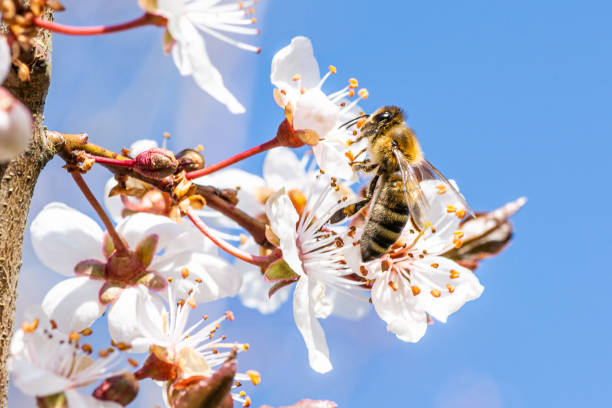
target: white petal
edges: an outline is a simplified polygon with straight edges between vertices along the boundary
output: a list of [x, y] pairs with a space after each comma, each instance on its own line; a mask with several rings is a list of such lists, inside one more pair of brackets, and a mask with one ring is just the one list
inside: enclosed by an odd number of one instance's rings
[[130, 147], [130, 156], [135, 157], [139, 154], [147, 150], [158, 147], [157, 141], [148, 139], [141, 139], [133, 143]]
[[233, 113], [244, 113], [245, 109], [224, 85], [222, 77], [218, 70], [213, 66], [207, 54], [204, 41], [197, 30], [187, 18], [180, 18], [176, 23], [178, 30], [170, 19], [168, 27], [172, 35], [177, 41], [172, 50], [174, 60], [182, 75], [192, 75], [198, 86], [215, 99], [226, 106]]
[[330, 176], [346, 180], [350, 179], [355, 176], [348, 159], [344, 153], [346, 149], [342, 146], [336, 143], [329, 142], [324, 140], [312, 147], [316, 162], [323, 171]]
[[[141, 337], [140, 326], [139, 321], [143, 316], [147, 315], [149, 310], [160, 310], [161, 308], [159, 299], [155, 298], [152, 292], [142, 285], [135, 286], [124, 289], [118, 299], [109, 307], [108, 318], [109, 332], [112, 339], [116, 342], [121, 342], [127, 344], [131, 344], [133, 339]], [[136, 352], [142, 351], [140, 350], [133, 350]]]
[[310, 40], [305, 37], [299, 36], [293, 38], [290, 44], [276, 53], [272, 60], [271, 77], [271, 81], [277, 88], [286, 90], [295, 86], [295, 82], [291, 79], [297, 74], [301, 75], [301, 81], [302, 87], [307, 88], [315, 87], [320, 81], [320, 73], [318, 64], [314, 56], [312, 45]]
[[123, 220], [122, 212], [124, 208], [124, 206], [119, 195], [111, 197], [109, 195], [110, 191], [118, 184], [114, 177], [111, 177], [105, 185], [104, 194], [104, 203], [106, 208], [115, 222], [117, 223]]
[[398, 290], [394, 291], [389, 285], [389, 279], [390, 273], [386, 273], [374, 282], [371, 293], [373, 305], [377, 313], [387, 324], [387, 330], [395, 334], [399, 339], [409, 342], [418, 342], [425, 334], [427, 327], [427, 316], [425, 312], [417, 307], [417, 300], [418, 296], [426, 296], [426, 293], [422, 293], [417, 296], [412, 296], [411, 290], [409, 284], [402, 278], [396, 281], [398, 285]]
[[[234, 265], [235, 271], [243, 276], [243, 279], [239, 294], [241, 300], [244, 306], [256, 309], [263, 314], [269, 314], [274, 312], [287, 300], [290, 293], [290, 285], [278, 290], [271, 298], [268, 294], [269, 290], [272, 286], [264, 277], [259, 268], [243, 261], [236, 259]], [[241, 249], [249, 253], [257, 253], [259, 247], [255, 242], [253, 238], [249, 238], [244, 245], [241, 245]]]
[[24, 360], [17, 358], [11, 358], [11, 368], [13, 384], [22, 392], [27, 395], [34, 396], [45, 396], [54, 394], [65, 390], [69, 387], [70, 382], [67, 378], [59, 376], [47, 370], [38, 367]]
[[310, 299], [311, 282], [306, 276], [302, 276], [297, 282], [294, 294], [293, 310], [295, 323], [301, 333], [308, 350], [309, 361], [311, 368], [317, 372], [322, 373], [328, 372], [332, 369], [332, 365], [329, 359], [329, 352], [324, 332], [314, 314], [313, 306]]
[[[221, 298], [234, 296], [238, 293], [242, 280], [242, 275], [233, 269], [229, 263], [217, 256], [188, 251], [169, 256], [164, 255], [150, 267], [164, 277], [172, 277], [173, 284], [179, 297], [186, 297], [192, 289], [194, 298], [198, 303], [206, 302]], [[182, 277], [182, 271], [186, 267], [189, 273], [186, 279]], [[202, 283], [194, 281], [198, 278]]]
[[74, 389], [68, 389], [65, 393], [67, 401], [68, 408], [122, 408], [122, 405], [111, 401], [103, 401], [90, 396], [83, 395]]
[[11, 94], [8, 90], [0, 87], [0, 118], [0, 162], [9, 161], [24, 151], [31, 139], [32, 133], [32, 115], [28, 108]]
[[302, 264], [298, 254], [296, 224], [299, 217], [290, 199], [285, 193], [285, 189], [283, 188], [268, 199], [266, 203], [266, 213], [270, 222], [272, 231], [277, 235], [280, 240], [280, 247], [282, 251], [283, 258], [292, 269], [299, 275], [304, 275]]
[[98, 299], [99, 291], [104, 282], [93, 280], [87, 277], [77, 277], [64, 280], [52, 287], [43, 300], [42, 308], [49, 318], [55, 321], [63, 332], [80, 331], [89, 327], [94, 321], [104, 313], [106, 306], [102, 305]]
[[[446, 322], [449, 315], [461, 308], [467, 302], [476, 299], [482, 294], [484, 287], [480, 284], [478, 279], [474, 273], [468, 269], [461, 266], [449, 259], [442, 257], [427, 257], [427, 267], [432, 263], [437, 263], [439, 268], [427, 268], [425, 272], [418, 267], [413, 267], [413, 272], [415, 277], [415, 281], [421, 282], [425, 273], [427, 281], [433, 283], [436, 289], [440, 290], [441, 296], [436, 298], [428, 294], [422, 298], [421, 307], [436, 319], [442, 322]], [[454, 270], [460, 274], [458, 278], [454, 279], [450, 279], [450, 270]], [[446, 284], [451, 284], [454, 289], [451, 294], [447, 288]]]
[[289, 189], [302, 187], [299, 182], [305, 178], [306, 174], [304, 166], [292, 149], [282, 147], [271, 150], [266, 156], [263, 166], [263, 175], [266, 185], [277, 191], [282, 187]]
[[171, 220], [167, 217], [146, 213], [137, 213], [126, 218], [116, 227], [117, 231], [127, 242], [131, 249], [135, 249], [139, 242], [146, 237], [153, 234], [158, 234], [158, 242], [156, 252], [160, 251], [170, 244], [176, 235], [185, 232], [185, 227]]
[[35, 252], [43, 264], [58, 273], [68, 276], [74, 275], [74, 268], [78, 262], [89, 259], [104, 260], [102, 249], [102, 230], [95, 221], [78, 211], [62, 203], [54, 202], [45, 206], [43, 210], [34, 219], [30, 228], [32, 242]]
[[0, 83], [4, 82], [9, 72], [11, 65], [11, 58], [10, 49], [6, 39], [3, 35], [0, 39]]
[[294, 113], [294, 120], [293, 125], [295, 129], [309, 129], [314, 130], [318, 134], [320, 138], [325, 138], [329, 132], [333, 130], [338, 122], [340, 111], [339, 107], [329, 100], [329, 98], [318, 88], [313, 88], [308, 90], [297, 100]]
[[[261, 314], [269, 314], [274, 312], [288, 299], [290, 292], [290, 285], [280, 289], [271, 297], [267, 293], [271, 287], [270, 283], [266, 282], [262, 273], [257, 270], [252, 269], [243, 272], [243, 281], [239, 293], [240, 299], [243, 305], [249, 308], [257, 309]], [[251, 269], [254, 266], [250, 265]]]

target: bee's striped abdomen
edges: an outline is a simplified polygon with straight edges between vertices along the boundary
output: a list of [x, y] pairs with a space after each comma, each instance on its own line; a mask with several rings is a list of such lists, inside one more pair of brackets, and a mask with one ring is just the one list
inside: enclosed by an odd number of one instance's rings
[[376, 201], [371, 204], [370, 209], [370, 215], [368, 221], [365, 226], [360, 242], [362, 260], [366, 262], [380, 257], [397, 241], [409, 218], [406, 200], [401, 182], [389, 182], [384, 184]]

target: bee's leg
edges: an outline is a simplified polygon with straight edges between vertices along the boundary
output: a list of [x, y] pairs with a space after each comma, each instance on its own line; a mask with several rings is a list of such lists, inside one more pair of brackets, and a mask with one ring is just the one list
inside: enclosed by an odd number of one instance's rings
[[363, 171], [367, 173], [370, 173], [374, 171], [378, 166], [378, 164], [373, 164], [369, 158], [363, 159], [365, 160], [354, 162], [352, 163], [352, 167], [353, 171]]
[[346, 218], [354, 215], [364, 207], [370, 202], [371, 196], [370, 196], [356, 203], [347, 206], [335, 212], [331, 217], [329, 221], [331, 224], [340, 222]]

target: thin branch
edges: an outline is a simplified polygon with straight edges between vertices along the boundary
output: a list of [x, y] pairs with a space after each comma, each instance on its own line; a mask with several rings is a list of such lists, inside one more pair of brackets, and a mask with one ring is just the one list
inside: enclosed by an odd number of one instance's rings
[[259, 256], [250, 254], [238, 248], [218, 237], [216, 237], [214, 231], [209, 228], [191, 208], [187, 210], [187, 216], [198, 229], [217, 246], [232, 255], [244, 261], [264, 268], [268, 266], [279, 258], [279, 253], [276, 251], [267, 256]]
[[37, 26], [51, 31], [57, 33], [80, 36], [96, 35], [113, 33], [127, 30], [147, 25], [166, 26], [167, 20], [163, 17], [147, 13], [146, 13], [141, 16], [130, 21], [114, 25], [104, 26], [90, 26], [82, 27], [65, 25], [37, 17], [34, 18], [33, 23]]
[[118, 252], [128, 252], [128, 249], [124, 242], [116, 231], [112, 222], [87, 185], [81, 174], [77, 170], [71, 172], [71, 174], [76, 183], [83, 193], [88, 201], [92, 206], [102, 221], [113, 241], [115, 247]]
[[249, 149], [213, 165], [205, 167], [205, 168], [186, 173], [186, 179], [195, 179], [212, 173], [231, 165], [262, 152], [281, 146], [281, 144], [277, 137], [262, 144]]

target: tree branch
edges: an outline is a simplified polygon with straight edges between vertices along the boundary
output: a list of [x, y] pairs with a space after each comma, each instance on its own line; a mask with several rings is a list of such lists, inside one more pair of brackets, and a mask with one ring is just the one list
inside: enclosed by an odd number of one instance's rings
[[[56, 146], [47, 143], [43, 126], [43, 110], [50, 81], [51, 63], [51, 34], [41, 29], [34, 38], [38, 45], [27, 52], [22, 52], [20, 58], [30, 69], [30, 82], [21, 82], [18, 77], [16, 67], [12, 67], [8, 77], [3, 85], [33, 112], [33, 139], [31, 144], [23, 154], [7, 163], [0, 164], [0, 407], [6, 407], [7, 402], [8, 380], [7, 360], [14, 324], [19, 270], [22, 264], [22, 245], [31, 198], [40, 171], [56, 152]], [[52, 19], [52, 12], [45, 12], [44, 18]], [[6, 27], [2, 27], [2, 31], [6, 34]]]

